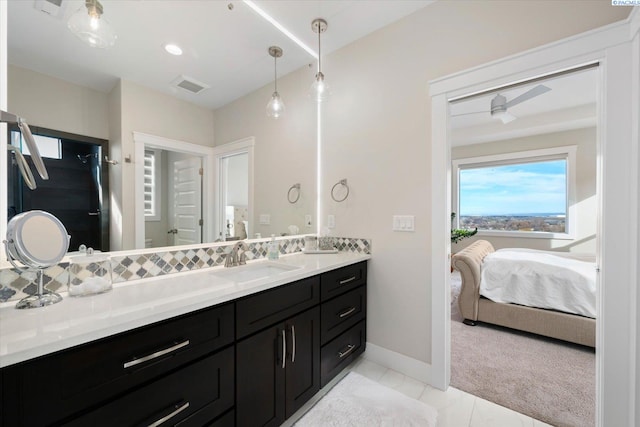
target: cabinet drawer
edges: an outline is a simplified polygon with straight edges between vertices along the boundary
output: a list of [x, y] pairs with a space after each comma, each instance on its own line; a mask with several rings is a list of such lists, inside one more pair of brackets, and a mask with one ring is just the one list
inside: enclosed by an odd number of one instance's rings
[[325, 273], [321, 275], [321, 299], [324, 301], [346, 292], [366, 283], [367, 269], [366, 261], [358, 263]]
[[366, 321], [365, 319], [321, 348], [321, 387], [323, 387], [358, 356], [364, 352], [366, 345]]
[[319, 277], [315, 276], [310, 278], [298, 281], [291, 284], [281, 286], [243, 299], [236, 302], [236, 338], [239, 339], [272, 325], [318, 304], [320, 300], [319, 295]]
[[[218, 416], [234, 406], [234, 352], [232, 347], [186, 366], [173, 373], [123, 396], [65, 424], [70, 427], [129, 426], [150, 425], [163, 419], [165, 423], [173, 425], [196, 414], [200, 415], [200, 419], [214, 420]], [[179, 425], [202, 425], [187, 422]]]
[[322, 304], [321, 313], [321, 344], [323, 345], [351, 327], [366, 317], [366, 286], [362, 286]]
[[[233, 342], [234, 304], [228, 304], [171, 319], [61, 352], [17, 367], [19, 382], [23, 385], [22, 395], [30, 397], [15, 409], [20, 425], [31, 426], [47, 425], [52, 422], [72, 415], [80, 408], [90, 407], [153, 379]], [[39, 410], [33, 412], [31, 402], [38, 401]]]

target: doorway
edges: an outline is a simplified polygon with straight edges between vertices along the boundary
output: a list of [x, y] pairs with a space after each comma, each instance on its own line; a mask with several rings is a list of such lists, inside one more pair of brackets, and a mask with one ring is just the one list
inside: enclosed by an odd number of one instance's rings
[[[43, 180], [36, 176], [36, 189], [30, 190], [20, 173], [14, 155], [8, 156], [8, 183], [7, 187], [8, 207], [8, 219], [19, 213], [31, 210], [44, 210], [56, 216], [64, 225], [70, 236], [69, 251], [75, 251], [83, 244], [96, 250], [109, 251], [109, 189], [108, 168], [104, 161], [104, 154], [108, 152], [108, 141], [39, 127], [30, 127], [49, 174], [49, 180]], [[26, 159], [30, 158], [28, 151], [23, 147], [21, 133], [17, 126], [9, 126], [8, 131], [8, 143], [21, 150]]]
[[[489, 263], [501, 256], [521, 255], [520, 261], [503, 270], [504, 280], [494, 282], [496, 294], [485, 287], [484, 268], [488, 263], [482, 262], [483, 279], [480, 283], [480, 294], [494, 300], [517, 303], [526, 306], [547, 308], [595, 319], [597, 273], [595, 256], [598, 243], [597, 223], [600, 212], [597, 200], [603, 195], [597, 194], [599, 180], [597, 126], [597, 63], [590, 67], [495, 89], [488, 92], [456, 100], [451, 103], [452, 212], [459, 214], [451, 228], [478, 229], [478, 235], [452, 246], [452, 253], [459, 252], [478, 239], [487, 241], [499, 252], [488, 256]], [[521, 318], [497, 320], [503, 327], [480, 322], [475, 326], [464, 325], [455, 300], [460, 290], [460, 273], [454, 270], [451, 282], [451, 385], [457, 388], [550, 424], [590, 426], [595, 424], [595, 349], [516, 330]], [[486, 319], [488, 306], [480, 304], [476, 319], [468, 310], [469, 298], [465, 297], [464, 316], [471, 322]], [[561, 288], [566, 305], [545, 298], [546, 292]], [[509, 117], [495, 116], [489, 112], [500, 100], [506, 105], [501, 112]], [[500, 292], [511, 293], [515, 286], [520, 290], [514, 301]], [[552, 270], [541, 264], [543, 260], [558, 261]], [[592, 319], [590, 334], [591, 340], [595, 335], [595, 323]], [[579, 267], [584, 273], [568, 281]], [[568, 334], [566, 340], [579, 339]], [[529, 281], [534, 272], [537, 279]]]

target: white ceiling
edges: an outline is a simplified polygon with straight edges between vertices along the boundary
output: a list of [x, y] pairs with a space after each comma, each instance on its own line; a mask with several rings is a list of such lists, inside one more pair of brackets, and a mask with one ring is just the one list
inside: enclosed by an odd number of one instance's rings
[[[102, 0], [104, 15], [116, 31], [118, 38], [113, 48], [104, 50], [88, 47], [67, 30], [66, 23], [68, 17], [84, 5], [84, 0], [63, 0], [63, 17], [51, 16], [33, 7], [44, 0], [8, 0], [8, 63], [105, 92], [109, 92], [120, 78], [134, 82], [208, 108], [218, 108], [273, 81], [273, 59], [267, 53], [268, 46], [279, 45], [285, 53], [278, 61], [279, 77], [314, 62], [314, 58], [286, 37], [241, 1], [198, 0]], [[328, 31], [322, 34], [323, 56], [432, 3], [426, 0], [286, 1], [256, 1], [256, 4], [268, 13], [311, 48], [317, 51], [317, 35], [311, 29], [311, 20], [321, 17], [328, 21]], [[175, 88], [169, 84], [181, 74], [211, 86], [196, 96]], [[185, 53], [177, 58], [164, 52], [163, 45], [170, 42], [180, 45]]]
[[[456, 146], [493, 141], [595, 126], [596, 120], [597, 68], [585, 70], [521, 85], [503, 90], [499, 90], [451, 103], [452, 145]], [[499, 93], [509, 101], [540, 84], [546, 86], [552, 90], [509, 108], [508, 112], [518, 118], [504, 125], [499, 119], [491, 117], [490, 110], [491, 100]]]

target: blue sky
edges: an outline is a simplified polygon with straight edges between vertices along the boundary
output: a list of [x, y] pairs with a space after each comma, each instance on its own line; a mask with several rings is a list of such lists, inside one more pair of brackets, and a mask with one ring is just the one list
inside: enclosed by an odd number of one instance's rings
[[554, 160], [550, 161], [512, 165], [495, 166], [472, 169], [464, 169], [460, 171], [460, 205], [459, 216], [480, 215], [494, 215], [544, 213], [566, 213], [566, 160]]

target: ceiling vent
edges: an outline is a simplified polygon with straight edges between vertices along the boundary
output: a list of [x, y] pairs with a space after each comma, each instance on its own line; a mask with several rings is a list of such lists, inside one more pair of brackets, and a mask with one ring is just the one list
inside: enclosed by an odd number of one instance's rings
[[193, 94], [198, 94], [204, 90], [209, 88], [209, 86], [190, 77], [184, 76], [185, 75], [180, 75], [170, 83], [174, 86]]
[[35, 9], [39, 11], [47, 14], [53, 17], [60, 19], [64, 17], [66, 8], [66, 2], [62, 0], [35, 0], [34, 5]]

